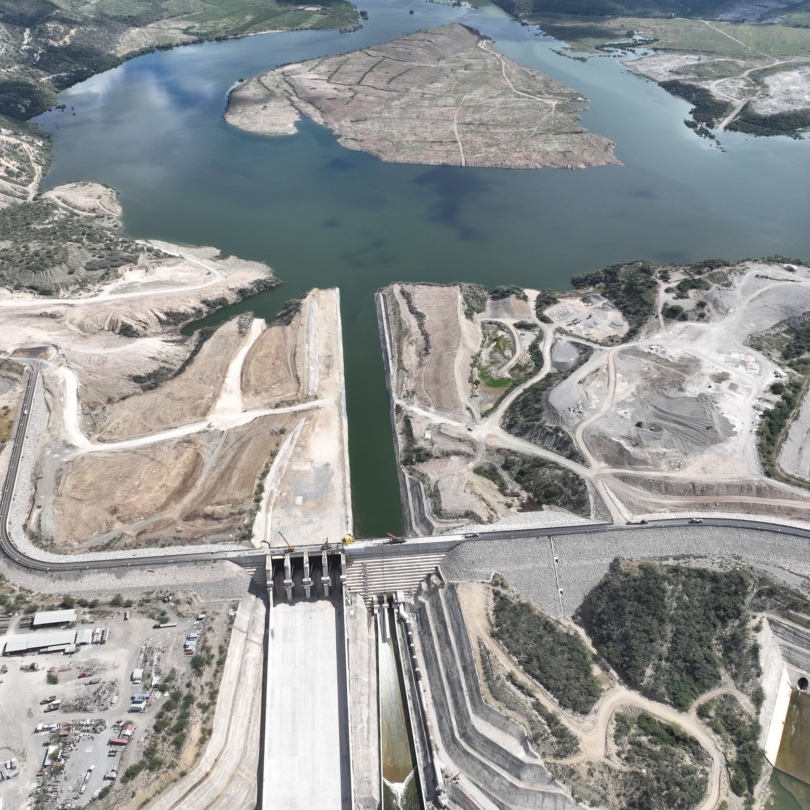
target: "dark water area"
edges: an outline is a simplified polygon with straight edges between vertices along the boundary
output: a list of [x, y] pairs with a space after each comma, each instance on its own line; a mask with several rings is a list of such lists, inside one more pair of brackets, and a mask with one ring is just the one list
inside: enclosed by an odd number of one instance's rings
[[[55, 161], [45, 186], [84, 179], [105, 183], [118, 190], [127, 231], [132, 236], [219, 247], [224, 253], [266, 262], [287, 285], [211, 316], [211, 324], [248, 309], [270, 319], [288, 299], [315, 287], [340, 286], [344, 333], [352, 490], [357, 534], [378, 536], [401, 530], [401, 513], [373, 297], [374, 290], [395, 280], [456, 281], [566, 289], [571, 275], [624, 259], [645, 258], [664, 263], [716, 256], [738, 258], [780, 254], [810, 259], [810, 143], [783, 138], [761, 139], [735, 134], [720, 135], [726, 152], [692, 134], [682, 123], [691, 105], [628, 73], [614, 57], [593, 57], [584, 64], [551, 52], [560, 44], [516, 23], [491, 4], [477, 10], [412, 0], [374, 0], [362, 5], [370, 13], [362, 31], [347, 35], [326, 31], [273, 34], [187, 47], [144, 56], [59, 94], [69, 111], [44, 114], [37, 120], [54, 134]], [[622, 165], [576, 171], [552, 170], [527, 171], [396, 165], [341, 147], [326, 130], [304, 120], [297, 135], [270, 139], [243, 133], [227, 125], [221, 117], [227, 91], [237, 80], [284, 63], [351, 50], [452, 21], [464, 22], [490, 36], [503, 53], [575, 88], [591, 100], [582, 124], [615, 141]]]

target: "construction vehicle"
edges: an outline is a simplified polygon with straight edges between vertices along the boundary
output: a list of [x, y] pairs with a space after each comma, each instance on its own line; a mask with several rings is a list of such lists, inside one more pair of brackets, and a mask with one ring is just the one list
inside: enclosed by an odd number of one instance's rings
[[353, 544], [355, 542], [354, 537], [350, 534], [348, 534], [344, 537], [343, 542], [346, 546], [347, 545]]
[[390, 544], [403, 544], [406, 542], [406, 538], [397, 536], [391, 533], [387, 533], [390, 540]]
[[289, 552], [295, 552], [295, 548], [286, 538], [279, 530], [279, 535], [284, 541], [288, 548]]

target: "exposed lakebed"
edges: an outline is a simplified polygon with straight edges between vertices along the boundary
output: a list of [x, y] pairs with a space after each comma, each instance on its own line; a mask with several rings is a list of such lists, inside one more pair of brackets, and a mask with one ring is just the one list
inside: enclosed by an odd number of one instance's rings
[[[335, 31], [288, 32], [195, 46], [143, 56], [59, 95], [68, 111], [49, 113], [38, 119], [55, 135], [55, 159], [46, 186], [87, 178], [117, 188], [130, 236], [215, 246], [228, 253], [268, 263], [287, 285], [210, 316], [211, 323], [248, 309], [270, 319], [288, 299], [314, 287], [341, 287], [354, 507], [358, 532], [377, 535], [399, 529], [401, 515], [373, 292], [394, 280], [472, 282], [565, 288], [572, 274], [640, 256], [659, 262], [785, 254], [809, 259], [810, 144], [783, 138], [759, 139], [730, 133], [720, 136], [726, 152], [692, 134], [682, 123], [690, 107], [605, 56], [579, 62], [553, 53], [559, 44], [510, 19], [496, 7], [458, 8], [432, 3], [375, 0], [363, 6], [370, 14], [361, 31], [342, 35]], [[616, 156], [623, 164], [579, 171], [475, 169], [391, 164], [341, 147], [325, 129], [303, 120], [296, 135], [271, 139], [238, 131], [221, 119], [227, 91], [237, 81], [282, 64], [356, 49], [450, 22], [464, 22], [492, 38], [499, 52], [581, 92], [590, 102], [582, 124], [617, 143]]]

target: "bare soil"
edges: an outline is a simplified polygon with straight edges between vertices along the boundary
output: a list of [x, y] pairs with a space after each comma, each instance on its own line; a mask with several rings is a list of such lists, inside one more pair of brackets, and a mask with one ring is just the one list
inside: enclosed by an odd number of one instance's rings
[[345, 147], [369, 152], [386, 161], [419, 164], [529, 168], [545, 167], [578, 168], [616, 163], [612, 142], [579, 127], [578, 104], [585, 100], [574, 91], [537, 72], [505, 58], [492, 48], [491, 42], [465, 26], [455, 24], [419, 33], [382, 45], [342, 55], [288, 65], [250, 79], [232, 92], [225, 118], [237, 127], [267, 135], [294, 134], [296, 121], [304, 115], [332, 129]]

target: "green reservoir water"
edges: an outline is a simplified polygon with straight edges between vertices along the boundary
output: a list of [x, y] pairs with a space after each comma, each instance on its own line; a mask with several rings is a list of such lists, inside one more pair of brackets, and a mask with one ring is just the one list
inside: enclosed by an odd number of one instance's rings
[[[582, 63], [552, 53], [560, 44], [512, 21], [492, 4], [476, 10], [414, 0], [374, 0], [361, 5], [370, 13], [362, 31], [347, 35], [327, 31], [283, 33], [188, 47], [141, 57], [60, 94], [69, 111], [45, 114], [37, 120], [55, 135], [55, 161], [45, 185], [85, 179], [106, 183], [118, 190], [129, 235], [217, 247], [225, 253], [267, 262], [288, 285], [211, 316], [212, 323], [246, 309], [270, 319], [286, 300], [316, 286], [341, 287], [352, 487], [357, 534], [378, 536], [402, 526], [373, 292], [393, 280], [455, 281], [565, 288], [571, 275], [624, 259], [645, 258], [665, 263], [714, 256], [740, 258], [778, 253], [810, 260], [810, 143], [724, 134], [725, 153], [693, 135], [682, 123], [690, 106], [626, 71], [614, 57], [597, 57]], [[622, 165], [577, 171], [553, 170], [525, 171], [393, 165], [341, 147], [326, 130], [304, 121], [297, 135], [270, 140], [230, 128], [221, 117], [227, 90], [238, 80], [283, 63], [355, 49], [452, 21], [464, 22], [491, 36], [502, 53], [570, 85], [591, 99], [583, 125], [615, 141]]]

